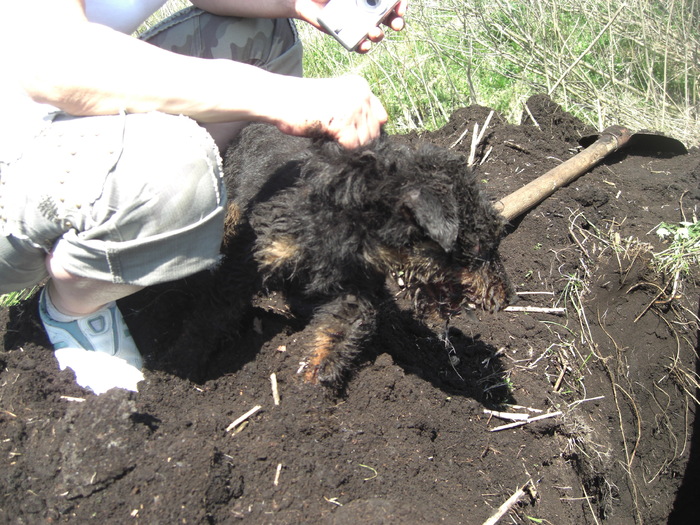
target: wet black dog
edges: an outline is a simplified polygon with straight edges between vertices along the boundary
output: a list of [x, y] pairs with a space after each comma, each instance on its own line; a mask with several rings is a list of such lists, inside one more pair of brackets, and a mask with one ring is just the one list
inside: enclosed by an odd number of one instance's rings
[[272, 126], [255, 124], [248, 126], [228, 151], [225, 160], [225, 177], [230, 200], [223, 250], [238, 283], [255, 281], [256, 276], [268, 290], [277, 290], [313, 306], [310, 328], [314, 342], [307, 360], [306, 380], [337, 386], [366, 341], [375, 331], [377, 311], [394, 297], [387, 290], [387, 280], [397, 281], [420, 315], [437, 314], [445, 319], [464, 308], [477, 306], [492, 313], [506, 307], [511, 289], [497, 252], [502, 232], [502, 219], [482, 196], [464, 158], [447, 150], [425, 145], [415, 150], [385, 136], [370, 146], [349, 152], [330, 141], [302, 139], [284, 135]]

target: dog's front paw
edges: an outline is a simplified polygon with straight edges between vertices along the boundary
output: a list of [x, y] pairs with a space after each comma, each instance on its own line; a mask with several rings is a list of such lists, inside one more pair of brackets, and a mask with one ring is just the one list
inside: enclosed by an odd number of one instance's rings
[[311, 356], [307, 363], [305, 375], [305, 381], [312, 384], [321, 383], [331, 387], [337, 387], [341, 382], [352, 360], [359, 351], [355, 348], [341, 348], [346, 335], [342, 332], [336, 331], [327, 326], [321, 326], [316, 331]]
[[320, 383], [330, 387], [338, 387], [359, 353], [362, 345], [374, 331], [375, 327], [374, 310], [369, 301], [360, 299], [353, 295], [346, 295], [335, 299], [318, 310], [314, 317], [313, 330], [313, 343], [305, 374], [305, 381], [314, 384]]

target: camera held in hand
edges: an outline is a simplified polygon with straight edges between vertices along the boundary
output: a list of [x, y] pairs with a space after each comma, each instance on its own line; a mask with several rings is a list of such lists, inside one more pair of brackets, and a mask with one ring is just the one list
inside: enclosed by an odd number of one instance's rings
[[318, 19], [319, 24], [348, 50], [354, 50], [363, 39], [367, 38], [369, 31], [380, 24], [385, 17], [392, 11], [399, 0], [331, 0], [323, 9]]

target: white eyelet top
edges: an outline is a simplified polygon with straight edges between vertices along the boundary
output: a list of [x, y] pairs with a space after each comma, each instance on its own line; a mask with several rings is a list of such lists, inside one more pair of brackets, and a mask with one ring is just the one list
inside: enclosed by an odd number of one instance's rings
[[86, 0], [85, 5], [87, 17], [90, 21], [102, 24], [124, 33], [131, 34], [151, 15], [166, 3], [166, 0]]

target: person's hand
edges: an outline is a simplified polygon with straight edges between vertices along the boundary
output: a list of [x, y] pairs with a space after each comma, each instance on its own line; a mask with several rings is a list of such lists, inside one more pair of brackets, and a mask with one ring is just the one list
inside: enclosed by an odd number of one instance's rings
[[[303, 20], [309, 23], [320, 30], [325, 32], [318, 23], [317, 19], [321, 11], [330, 0], [295, 0], [296, 18]], [[408, 0], [400, 0], [391, 13], [385, 17], [381, 23], [395, 31], [401, 31], [405, 26], [404, 16], [407, 8]], [[372, 43], [379, 43], [385, 36], [384, 30], [380, 27], [375, 27], [370, 32], [367, 39], [363, 40], [355, 50], [359, 53], [365, 53], [370, 50]]]
[[321, 79], [302, 79], [287, 77], [291, 89], [284, 91], [290, 98], [284, 97], [273, 121], [280, 130], [287, 134], [301, 136], [328, 136], [347, 148], [352, 149], [368, 143], [378, 137], [382, 126], [387, 120], [387, 113], [379, 100], [371, 91], [368, 82], [359, 76], [344, 76], [339, 78]]

